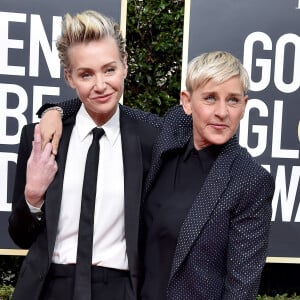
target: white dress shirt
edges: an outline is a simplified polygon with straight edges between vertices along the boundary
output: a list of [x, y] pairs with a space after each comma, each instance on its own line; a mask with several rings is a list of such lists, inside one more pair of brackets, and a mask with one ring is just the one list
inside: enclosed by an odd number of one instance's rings
[[[126, 247], [124, 223], [124, 182], [123, 163], [119, 115], [119, 107], [116, 112], [108, 122], [102, 126], [105, 133], [100, 140], [100, 156], [98, 174], [94, 226], [93, 249], [93, 256], [92, 261], [93, 265], [126, 270], [128, 269], [128, 260], [126, 252]], [[77, 114], [76, 122], [71, 135], [65, 168], [63, 188], [60, 212], [56, 240], [52, 260], [53, 263], [62, 264], [76, 263], [77, 245], [81, 200], [85, 163], [88, 150], [92, 140], [92, 130], [96, 125], [82, 105]]]

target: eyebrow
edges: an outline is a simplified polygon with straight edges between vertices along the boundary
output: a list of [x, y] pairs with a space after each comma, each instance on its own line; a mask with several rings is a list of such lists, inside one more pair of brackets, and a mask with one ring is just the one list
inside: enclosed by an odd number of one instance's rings
[[244, 96], [244, 93], [230, 93], [229, 95], [231, 96], [242, 97]]
[[[101, 67], [101, 68], [105, 68], [111, 65], [119, 63], [116, 61], [112, 61], [107, 63], [102, 66]], [[81, 67], [75, 70], [79, 71], [84, 70], [90, 70], [94, 68], [88, 67]]]
[[113, 61], [109, 62], [102, 66], [104, 67], [108, 66], [112, 64], [116, 64], [119, 62], [117, 61]]
[[[229, 96], [242, 97], [244, 96], [244, 93], [238, 93], [232, 92], [234, 93], [230, 93], [228, 94]], [[218, 93], [218, 92], [211, 90], [213, 91], [210, 91], [202, 92], [201, 95], [204, 96], [212, 94], [214, 94]]]

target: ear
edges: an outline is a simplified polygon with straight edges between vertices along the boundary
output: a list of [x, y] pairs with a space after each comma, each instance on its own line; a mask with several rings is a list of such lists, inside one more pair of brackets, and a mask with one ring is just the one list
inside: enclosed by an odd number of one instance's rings
[[124, 70], [124, 79], [127, 77], [128, 71], [127, 57], [127, 53], [123, 60]]
[[191, 99], [191, 93], [185, 90], [183, 90], [182, 92], [181, 90], [180, 96], [181, 102], [183, 106], [183, 108], [185, 112], [187, 115], [191, 115], [192, 114]]
[[65, 69], [64, 70], [64, 76], [67, 83], [68, 83], [70, 87], [74, 89], [75, 88], [71, 74], [69, 70]]
[[245, 95], [244, 98], [244, 103], [243, 112], [242, 112], [240, 120], [244, 117], [245, 110], [248, 100], [249, 96], [248, 98], [248, 95]]

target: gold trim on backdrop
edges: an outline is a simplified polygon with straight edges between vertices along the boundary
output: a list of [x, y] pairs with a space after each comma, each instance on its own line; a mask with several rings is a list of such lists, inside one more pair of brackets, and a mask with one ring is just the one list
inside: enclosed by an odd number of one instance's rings
[[300, 258], [296, 257], [267, 257], [267, 258], [266, 262], [269, 263], [283, 263], [296, 264], [300, 264]]
[[189, 38], [190, 18], [190, 9], [191, 1], [189, 0], [185, 0], [184, 17], [183, 39], [183, 43], [182, 60], [182, 65], [181, 84], [181, 90], [185, 90], [185, 82], [187, 69], [188, 61]]
[[123, 35], [126, 39], [126, 32], [127, 16], [127, 0], [121, 0], [121, 8], [120, 23], [120, 27]]
[[23, 256], [27, 255], [28, 250], [16, 249], [0, 249], [0, 255], [16, 255]]
[[[126, 33], [127, 15], [127, 0], [121, 0], [121, 5], [120, 22], [120, 28], [123, 36], [126, 40]], [[123, 104], [123, 94], [120, 99], [119, 103]]]

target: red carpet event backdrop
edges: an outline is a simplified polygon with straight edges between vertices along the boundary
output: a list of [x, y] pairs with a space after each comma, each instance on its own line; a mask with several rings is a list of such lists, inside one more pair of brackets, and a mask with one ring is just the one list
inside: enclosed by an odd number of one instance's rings
[[[239, 131], [239, 141], [276, 179], [276, 187], [273, 203], [272, 226], [268, 262], [300, 262], [300, 192], [299, 188], [300, 168], [299, 160], [300, 98], [300, 0], [256, 0], [248, 1], [226, 0], [185, 0], [184, 50], [183, 57], [183, 83], [187, 62], [204, 51], [223, 50], [231, 52], [241, 60], [249, 72], [251, 83], [248, 106]], [[26, 123], [38, 121], [35, 113], [43, 102], [70, 98], [74, 96], [64, 82], [55, 47], [55, 38], [59, 35], [61, 17], [66, 12], [72, 13], [86, 9], [93, 9], [101, 11], [119, 21], [123, 10], [126, 10], [126, 1], [96, 0], [79, 1], [55, 0], [41, 3], [37, 0], [2, 0], [0, 15], [0, 172], [0, 250], [8, 251], [16, 248], [7, 234], [7, 219], [10, 211], [17, 150], [21, 129]]]

